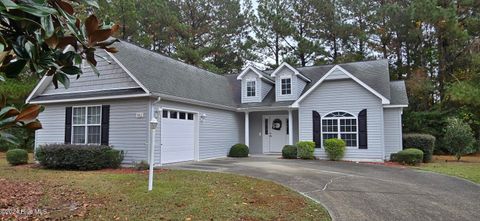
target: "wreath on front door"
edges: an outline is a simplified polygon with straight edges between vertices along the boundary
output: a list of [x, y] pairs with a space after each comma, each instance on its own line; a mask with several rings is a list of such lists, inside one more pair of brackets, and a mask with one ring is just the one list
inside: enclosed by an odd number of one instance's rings
[[272, 124], [272, 129], [277, 130], [281, 130], [282, 125], [282, 121], [279, 119], [275, 119]]

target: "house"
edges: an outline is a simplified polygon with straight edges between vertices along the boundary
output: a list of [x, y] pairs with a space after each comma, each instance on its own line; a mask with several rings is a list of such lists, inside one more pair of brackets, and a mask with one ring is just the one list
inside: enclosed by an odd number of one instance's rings
[[[218, 75], [125, 42], [120, 42], [115, 45], [120, 51], [114, 55], [103, 51], [98, 53], [105, 58], [99, 61], [97, 67], [101, 75], [95, 75], [90, 67], [81, 65], [85, 73], [77, 80], [72, 79], [70, 88], [54, 89], [49, 76], [45, 76], [27, 98], [27, 102], [44, 105], [46, 110], [39, 115], [44, 128], [36, 132], [35, 146], [51, 143], [107, 144], [125, 151], [125, 164], [147, 159], [150, 140], [156, 139], [155, 163], [159, 164], [224, 157], [234, 143], [246, 143], [253, 154], [279, 153], [285, 144], [293, 144], [300, 140], [311, 140], [316, 142], [315, 156], [326, 158], [322, 140], [335, 137], [344, 139], [348, 145], [345, 159], [359, 161], [382, 161], [389, 158], [390, 154], [402, 149], [402, 109], [408, 105], [404, 81], [390, 81], [387, 60], [381, 60], [296, 68], [284, 63], [272, 71], [262, 71], [252, 66], [235, 75]], [[155, 116], [160, 122], [155, 135], [151, 137], [149, 121]]]

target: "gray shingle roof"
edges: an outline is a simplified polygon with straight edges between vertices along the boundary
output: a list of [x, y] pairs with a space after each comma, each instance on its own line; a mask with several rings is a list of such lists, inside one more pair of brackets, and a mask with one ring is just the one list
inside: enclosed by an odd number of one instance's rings
[[390, 104], [393, 105], [408, 105], [408, 100], [406, 88], [405, 83], [402, 79], [401, 81], [394, 81], [390, 82], [390, 95], [391, 93]]
[[163, 94], [217, 104], [235, 107], [237, 104], [233, 98], [233, 89], [229, 80], [225, 77], [193, 66], [142, 48], [126, 42], [119, 42], [114, 45], [120, 50], [114, 56], [143, 84], [150, 92]]
[[[241, 104], [241, 82], [236, 79], [237, 75], [218, 75], [157, 53], [142, 48], [126, 42], [119, 42], [114, 45], [120, 50], [114, 55], [146, 88], [152, 92], [217, 104], [234, 107], [288, 106], [294, 101], [280, 102], [275, 102], [275, 87], [270, 91], [261, 103], [255, 103]], [[388, 99], [391, 99], [391, 104], [408, 104], [404, 82], [390, 82], [389, 75], [388, 64], [388, 60], [377, 60], [375, 61], [367, 61], [338, 64], [343, 68], [373, 89]], [[303, 93], [309, 89], [329, 71], [335, 65], [323, 65], [319, 66], [303, 67], [296, 68], [299, 72], [311, 80], [306, 86]], [[259, 70], [266, 78], [271, 79], [269, 75], [274, 71], [263, 71]]]

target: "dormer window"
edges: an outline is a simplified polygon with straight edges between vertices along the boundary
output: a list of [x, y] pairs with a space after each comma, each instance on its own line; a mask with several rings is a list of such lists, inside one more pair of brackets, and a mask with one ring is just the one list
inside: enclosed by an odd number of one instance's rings
[[246, 83], [246, 87], [247, 97], [252, 97], [256, 96], [256, 81], [254, 80], [247, 80]]
[[282, 78], [281, 81], [281, 93], [282, 95], [286, 95], [291, 94], [291, 78], [289, 77], [287, 78]]

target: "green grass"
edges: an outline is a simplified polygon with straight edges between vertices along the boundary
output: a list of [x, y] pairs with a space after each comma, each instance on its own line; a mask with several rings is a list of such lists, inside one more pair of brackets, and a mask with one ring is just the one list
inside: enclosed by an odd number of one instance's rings
[[[155, 175], [154, 188], [152, 192], [147, 191], [148, 174], [140, 173], [133, 173], [127, 174], [108, 171], [93, 171], [89, 172], [71, 171], [56, 171], [22, 166], [18, 167], [11, 167], [6, 163], [4, 154], [0, 152], [0, 182], [12, 184], [12, 188], [25, 184], [32, 185], [29, 190], [36, 189], [44, 194], [34, 204], [34, 208], [53, 208], [49, 214], [50, 218], [65, 218], [97, 220], [190, 220], [327, 220], [331, 219], [323, 207], [303, 197], [297, 193], [274, 183], [246, 177], [227, 174], [190, 171], [167, 171]], [[81, 208], [73, 212], [69, 210], [72, 205]], [[31, 205], [31, 201], [24, 204]]]
[[473, 155], [467, 156], [462, 158], [460, 162], [456, 162], [452, 156], [434, 156], [432, 163], [422, 164], [418, 169], [430, 171], [463, 178], [480, 184], [480, 154]]

